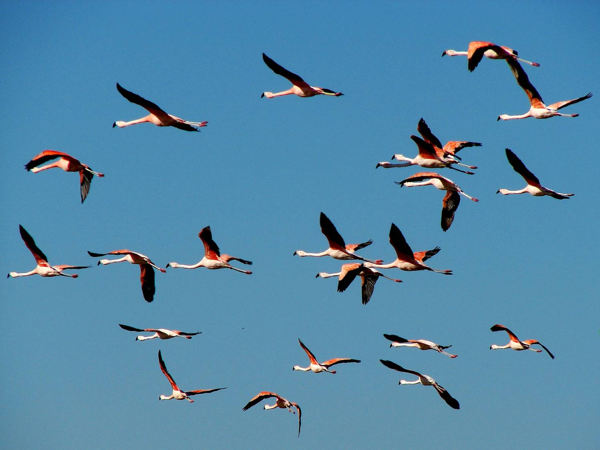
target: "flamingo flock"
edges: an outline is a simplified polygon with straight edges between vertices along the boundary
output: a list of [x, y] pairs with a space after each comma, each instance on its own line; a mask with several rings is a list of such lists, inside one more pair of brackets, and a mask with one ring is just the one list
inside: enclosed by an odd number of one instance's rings
[[[361, 294], [363, 306], [370, 302], [378, 278], [384, 278], [399, 284], [402, 280], [389, 277], [382, 271], [394, 269], [410, 272], [420, 271], [451, 275], [453, 270], [433, 268], [424, 263], [440, 251], [439, 247], [414, 253], [399, 227], [392, 222], [389, 233], [389, 242], [395, 252], [395, 259], [385, 264], [382, 259], [369, 259], [356, 253], [374, 243], [370, 239], [361, 243], [347, 244], [329, 217], [321, 212], [319, 218], [320, 228], [329, 245], [321, 252], [294, 251], [293, 255], [300, 257], [330, 258], [345, 261], [359, 261], [343, 264], [336, 273], [318, 272], [316, 277], [327, 278], [338, 277], [337, 291], [344, 292], [357, 277], [361, 277]], [[152, 302], [156, 293], [155, 270], [166, 274], [166, 268], [196, 269], [202, 267], [209, 269], [227, 269], [249, 275], [253, 272], [234, 266], [231, 261], [251, 266], [252, 261], [222, 253], [213, 239], [210, 226], [204, 226], [197, 235], [203, 243], [204, 255], [196, 264], [183, 264], [171, 261], [163, 269], [142, 253], [125, 249], [100, 253], [88, 251], [89, 257], [119, 256], [115, 259], [99, 259], [98, 266], [124, 262], [139, 265], [142, 294], [147, 303]], [[558, 110], [591, 97], [591, 93], [575, 99], [545, 105], [540, 95], [530, 81], [520, 62], [539, 67], [538, 63], [521, 59], [516, 50], [488, 42], [474, 41], [469, 44], [468, 51], [445, 50], [441, 56], [467, 55], [467, 69], [472, 72], [484, 57], [505, 60], [519, 87], [525, 91], [531, 106], [528, 112], [519, 116], [499, 115], [498, 120], [520, 119], [529, 117], [544, 118], [559, 116], [576, 117], [578, 114], [562, 114]], [[443, 146], [422, 117], [416, 127], [421, 137], [412, 134], [410, 138], [417, 146], [419, 154], [411, 158], [398, 153], [391, 157], [401, 163], [379, 162], [376, 167], [390, 168], [416, 165], [429, 169], [450, 169], [469, 175], [476, 175], [471, 171], [478, 168], [463, 163], [457, 153], [466, 147], [480, 147], [481, 143], [470, 141], [449, 141]], [[477, 198], [466, 193], [453, 181], [435, 172], [418, 172], [395, 183], [403, 187], [417, 187], [430, 185], [446, 192], [442, 202], [441, 227], [444, 232], [450, 229], [462, 195], [475, 203]], [[24, 166], [27, 170], [35, 173], [53, 168], [80, 173], [80, 195], [82, 204], [89, 193], [92, 178], [105, 176], [65, 152], [53, 150], [43, 150]], [[170, 126], [186, 131], [198, 131], [208, 123], [188, 121], [167, 113], [155, 104], [124, 88], [117, 82], [116, 89], [125, 99], [146, 109], [150, 114], [132, 121], [115, 121], [113, 127], [121, 128], [143, 123], [150, 123], [161, 127]], [[19, 225], [20, 236], [36, 261], [36, 267], [28, 272], [11, 272], [7, 275], [14, 278], [38, 275], [45, 277], [79, 277], [63, 271], [85, 269], [91, 266], [52, 265], [23, 226]], [[288, 90], [274, 93], [266, 91], [260, 97], [272, 98], [289, 95], [308, 97], [320, 95], [341, 96], [341, 92], [310, 85], [298, 75], [289, 71], [263, 53], [262, 58], [267, 67], [293, 84]], [[502, 188], [496, 192], [504, 195], [528, 193], [534, 196], [550, 196], [557, 199], [567, 199], [574, 195], [559, 193], [541, 185], [538, 179], [508, 147], [505, 154], [512, 168], [524, 178], [527, 184], [523, 189], [514, 191]], [[416, 376], [416, 380], [400, 380], [398, 384], [432, 386], [447, 405], [456, 410], [460, 409], [460, 403], [432, 377], [404, 367], [390, 360], [380, 359], [381, 364], [390, 369]], [[358, 358], [339, 357], [320, 362], [298, 337], [298, 343], [309, 359], [309, 366], [293, 365], [293, 371], [336, 374], [331, 367], [339, 364], [362, 363]], [[245, 411], [264, 400], [275, 399], [275, 404], [265, 404], [264, 409], [286, 409], [298, 416], [298, 437], [300, 436], [302, 411], [299, 404], [270, 391], [260, 391], [241, 408]], [[521, 340], [504, 325], [496, 324], [491, 327], [492, 332], [505, 331], [511, 340], [505, 345], [491, 344], [490, 349], [530, 350], [538, 353], [544, 350], [551, 358], [555, 358], [548, 348], [536, 339]], [[136, 340], [167, 340], [180, 337], [189, 340], [202, 332], [186, 332], [164, 328], [139, 328], [119, 323], [123, 330], [139, 333], [151, 333], [137, 335]], [[193, 404], [192, 396], [217, 392], [225, 387], [187, 391], [180, 389], [167, 369], [159, 349], [158, 360], [160, 369], [172, 388], [171, 395], [160, 394], [159, 400], [186, 400]], [[435, 351], [454, 360], [458, 355], [447, 352], [450, 345], [443, 346], [425, 339], [406, 339], [394, 334], [383, 334], [393, 348], [406, 347]], [[471, 170], [461, 170], [457, 165]]]

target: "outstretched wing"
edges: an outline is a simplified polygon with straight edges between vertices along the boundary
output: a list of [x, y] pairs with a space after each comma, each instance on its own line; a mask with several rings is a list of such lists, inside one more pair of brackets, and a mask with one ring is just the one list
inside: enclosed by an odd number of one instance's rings
[[384, 337], [389, 340], [393, 342], [401, 343], [405, 343], [409, 341], [406, 339], [396, 335], [392, 334], [383, 334]]
[[506, 327], [503, 325], [499, 324], [494, 324], [490, 329], [492, 332], [503, 331], [507, 332], [511, 341], [522, 343], [521, 342], [515, 334]]
[[585, 95], [581, 97], [574, 99], [562, 101], [557, 102], [547, 106], [549, 107], [547, 108], [558, 110], [565, 107], [570, 105], [587, 99], [591, 97], [592, 97], [592, 93], [590, 92]]
[[338, 283], [337, 292], [344, 292], [354, 280], [363, 268], [362, 264], [358, 263], [351, 263], [342, 265]]
[[464, 148], [468, 147], [481, 146], [482, 144], [477, 142], [465, 141], [448, 141], [443, 148], [444, 152], [454, 155], [458, 152]]
[[311, 363], [314, 364], [319, 364], [316, 358], [312, 352], [304, 345], [302, 341], [298, 338], [298, 341], [303, 350], [305, 351], [309, 358]]
[[263, 60], [265, 63], [273, 72], [286, 78], [293, 84], [299, 87], [309, 87], [309, 85], [298, 75], [286, 69], [277, 63], [269, 57], [264, 53], [262, 53]]
[[144, 299], [148, 302], [152, 302], [155, 291], [155, 275], [154, 270], [152, 266], [148, 264], [140, 264], [140, 276], [141, 286], [143, 294]]
[[538, 108], [543, 108], [544, 106], [541, 96], [534, 86], [531, 83], [526, 73], [520, 64], [516, 59], [512, 58], [507, 58], [506, 60], [516, 80], [519, 85], [525, 92], [529, 99], [531, 106]]
[[250, 408], [258, 403], [263, 400], [271, 397], [282, 398], [277, 394], [272, 392], [266, 391], [262, 391], [252, 398], [243, 408], [244, 411]]
[[348, 358], [334, 358], [329, 360], [328, 360], [321, 363], [321, 365], [326, 367], [329, 368], [329, 367], [337, 364], [350, 363], [360, 363], [361, 361], [356, 359]]
[[199, 237], [202, 241], [204, 245], [205, 252], [205, 256], [209, 259], [218, 259], [220, 255], [220, 251], [218, 245], [213, 241], [210, 226], [205, 226], [199, 233]]
[[185, 394], [189, 396], [192, 395], [205, 394], [221, 390], [225, 389], [227, 388], [214, 388], [212, 389], [202, 389], [198, 390], [186, 391]]
[[436, 383], [432, 384], [442, 399], [451, 407], [455, 409], [460, 409], [460, 405], [458, 401], [449, 394], [443, 387]]
[[22, 225], [19, 225], [20, 234], [23, 240], [27, 247], [34, 257], [38, 265], [43, 266], [48, 266], [47, 258], [45, 254], [37, 247], [34, 240], [30, 234], [26, 231]]
[[53, 159], [61, 157], [75, 163], [79, 163], [79, 161], [68, 154], [63, 152], [52, 150], [44, 150], [33, 158], [25, 165], [25, 169], [29, 171], [34, 168], [44, 163]]
[[391, 361], [387, 360], [380, 360], [381, 363], [387, 367], [391, 369], [406, 373], [408, 373], [421, 377], [422, 375], [418, 372], [406, 369], [399, 365]]
[[498, 55], [505, 54], [507, 58], [513, 56], [500, 46], [489, 42], [473, 41], [469, 43], [467, 58], [468, 58], [468, 70], [473, 71], [477, 66], [481, 60], [484, 55], [485, 51], [490, 49], [495, 51]]
[[179, 391], [179, 389], [171, 375], [170, 375], [162, 358], [161, 352], [159, 349], [158, 354], [159, 363], [161, 370], [168, 380], [171, 385], [173, 390], [175, 390]]
[[443, 231], [447, 231], [450, 227], [454, 219], [454, 216], [460, 202], [460, 196], [458, 192], [448, 190], [445, 195], [442, 202], [441, 225]]
[[119, 324], [119, 326], [123, 329], [128, 331], [141, 332], [147, 331], [148, 330], [142, 329], [141, 329], [126, 325], [122, 324]]
[[[173, 121], [170, 115], [154, 103], [124, 88], [118, 83], [115, 84], [119, 93], [129, 101], [143, 107], [156, 116], [162, 121], [166, 123]], [[177, 126], [174, 123], [173, 126]]]
[[433, 134], [427, 124], [423, 118], [421, 118], [416, 129], [426, 142], [428, 142], [434, 146], [442, 149], [442, 145], [438, 138]]
[[322, 212], [320, 214], [320, 222], [321, 230], [327, 239], [330, 247], [331, 248], [338, 250], [346, 251], [345, 247], [346, 245], [342, 237], [337, 230], [335, 226], [327, 216]]
[[361, 274], [361, 296], [362, 304], [365, 305], [369, 302], [374, 290], [375, 285], [379, 277], [379, 273], [368, 270], [363, 270]]
[[516, 154], [509, 149], [507, 147], [505, 151], [508, 160], [514, 170], [522, 176], [528, 184], [540, 186], [539, 179], [531, 172], [527, 168], [522, 161], [518, 158]]
[[398, 258], [402, 260], [414, 259], [413, 251], [408, 244], [399, 228], [393, 223], [392, 223], [389, 234], [389, 241], [392, 246], [396, 252]]
[[89, 192], [91, 184], [92, 179], [94, 175], [90, 172], [86, 170], [82, 169], [80, 172], [80, 187], [81, 203], [83, 203], [87, 196]]

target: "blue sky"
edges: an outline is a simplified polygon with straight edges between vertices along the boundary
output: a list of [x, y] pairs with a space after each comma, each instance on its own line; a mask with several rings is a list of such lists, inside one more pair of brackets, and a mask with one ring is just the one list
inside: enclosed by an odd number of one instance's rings
[[[0, 273], [31, 270], [34, 262], [17, 232], [22, 223], [54, 264], [92, 264], [77, 280], [33, 277], [3, 280], [1, 287], [2, 411], [1, 440], [3, 448], [297, 448], [315, 445], [332, 448], [598, 448], [598, 312], [598, 167], [581, 158], [597, 139], [598, 109], [597, 5], [592, 2], [507, 2], [497, 5], [437, 2], [246, 2], [143, 2], [1, 3], [2, 47], [1, 203], [3, 208]], [[323, 210], [348, 242], [375, 241], [361, 253], [370, 258], [393, 259], [387, 231], [396, 222], [415, 251], [441, 246], [442, 251], [429, 261], [432, 267], [454, 270], [454, 276], [390, 271], [402, 284], [380, 281], [368, 306], [361, 305], [358, 285], [339, 295], [335, 281], [313, 278], [318, 271], [337, 272], [339, 260], [292, 257], [294, 250], [322, 251], [327, 246], [318, 224]], [[479, 166], [476, 176], [441, 171], [481, 201], [477, 204], [463, 199], [448, 233], [439, 227], [442, 193], [432, 188], [401, 188], [393, 183], [420, 169], [374, 169], [395, 152], [413, 156], [417, 148], [409, 138], [423, 116], [440, 140], [475, 140], [484, 146], [462, 151], [463, 161]], [[540, 62], [541, 68], [524, 67], [547, 104], [592, 92], [597, 96], [564, 110], [581, 117], [496, 122], [499, 113], [521, 114], [529, 103], [504, 62], [485, 60], [470, 74], [464, 57], [439, 57], [446, 48], [465, 50], [470, 40], [486, 40], [516, 48], [524, 58]], [[230, 271], [172, 270], [156, 275], [157, 292], [153, 304], [143, 302], [138, 268], [126, 264], [97, 267], [87, 252], [127, 248], [147, 254], [157, 263], [199, 261], [203, 251], [197, 232], [209, 224], [222, 251], [254, 261], [252, 277]], [[145, 124], [123, 129], [110, 128], [113, 121], [139, 118], [146, 112], [118, 95], [116, 81], [184, 119], [210, 122], [199, 134]], [[107, 176], [93, 181], [86, 203], [80, 205], [77, 175], [54, 170], [32, 175], [22, 166], [45, 148], [66, 151]], [[342, 97], [260, 99], [260, 92], [286, 90], [290, 84], [263, 65], [262, 51], [312, 84], [344, 92]], [[570, 200], [496, 195], [498, 187], [521, 188], [524, 180], [510, 168], [503, 151], [509, 146], [547, 187], [576, 194]], [[380, 365], [383, 358], [435, 377], [461, 404], [460, 412], [448, 408], [430, 387], [397, 385], [401, 376]], [[296, 418], [283, 410], [240, 409], [260, 390], [273, 390], [303, 406], [303, 434], [296, 438]], [[342, 366], [336, 375], [292, 372], [291, 366], [307, 362], [298, 337], [321, 359], [344, 356], [362, 359], [362, 364]], [[505, 344], [506, 335], [488, 331], [495, 322], [509, 326], [521, 339], [538, 338], [556, 355], [489, 350], [490, 343]], [[227, 386], [227, 390], [197, 398], [195, 403], [156, 400], [171, 390], [157, 363], [158, 348], [174, 378], [185, 390]], [[138, 342], [117, 323], [204, 332], [191, 340]], [[457, 359], [411, 349], [390, 349], [383, 332], [453, 344]]]

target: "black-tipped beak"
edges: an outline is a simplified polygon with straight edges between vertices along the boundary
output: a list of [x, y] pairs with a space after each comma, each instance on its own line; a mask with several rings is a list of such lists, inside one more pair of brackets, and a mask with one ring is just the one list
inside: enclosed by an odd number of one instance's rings
[[497, 189], [496, 194], [500, 193], [500, 190], [498, 190]]
[[260, 98], [264, 98], [265, 97], [264, 92], [262, 93], [261, 94]]
[[297, 253], [295, 250], [293, 253], [293, 255], [294, 257]]
[[97, 263], [97, 265], [100, 265], [101, 264], [99, 260]]
[[116, 122], [113, 122], [112, 126], [113, 128], [116, 127]]
[[498, 116], [497, 119], [498, 122], [500, 120], [500, 116]]

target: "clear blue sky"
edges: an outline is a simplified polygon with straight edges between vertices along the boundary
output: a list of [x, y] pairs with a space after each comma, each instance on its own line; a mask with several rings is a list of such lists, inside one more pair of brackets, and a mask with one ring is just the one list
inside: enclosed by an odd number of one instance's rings
[[[2, 448], [137, 448], [276, 449], [315, 446], [326, 448], [469, 448], [598, 449], [599, 410], [598, 165], [582, 158], [597, 153], [599, 83], [598, 32], [599, 5], [593, 2], [430, 2], [4, 2], [0, 6], [3, 72], [0, 84], [2, 120], [0, 273], [30, 270], [35, 263], [19, 236], [18, 225], [24, 225], [53, 264], [92, 264], [78, 279], [34, 277], [2, 280], [0, 308], [2, 372], [0, 437]], [[432, 273], [389, 272], [404, 283], [379, 282], [368, 306], [361, 305], [358, 285], [337, 294], [335, 281], [313, 278], [318, 271], [338, 271], [338, 260], [292, 257], [293, 250], [321, 251], [326, 245], [317, 220], [324, 210], [348, 242], [375, 241], [362, 254], [390, 261], [394, 254], [387, 237], [391, 222], [398, 225], [415, 251], [441, 246], [430, 265], [455, 270], [452, 278]], [[462, 201], [451, 229], [445, 233], [438, 226], [443, 193], [432, 188], [402, 188], [393, 184], [419, 169], [374, 169], [394, 153], [416, 154], [416, 146], [409, 138], [422, 116], [441, 140], [465, 139], [483, 142], [483, 147], [462, 151], [463, 161], [480, 166], [475, 176], [442, 171], [481, 202]], [[499, 113], [521, 114], [528, 109], [527, 99], [503, 61], [484, 60], [473, 74], [467, 71], [465, 57], [439, 57], [445, 48], [465, 49], [470, 40], [487, 40], [517, 48], [522, 56], [542, 64], [525, 70], [548, 104], [594, 92], [594, 98], [567, 108], [581, 117], [496, 122]], [[204, 253], [197, 232], [209, 224], [222, 251], [255, 261], [251, 277], [231, 271], [172, 270], [156, 275], [157, 293], [152, 305], [142, 300], [138, 268], [127, 264], [98, 267], [86, 252], [129, 248], [146, 254], [163, 267], [169, 261], [196, 263]], [[111, 129], [112, 121], [138, 119], [146, 112], [118, 95], [115, 81], [183, 118], [210, 122], [199, 134], [145, 124], [123, 129]], [[107, 176], [93, 181], [86, 203], [80, 205], [77, 175], [54, 170], [32, 175], [22, 166], [44, 148], [66, 151]], [[260, 92], [286, 90], [290, 84], [263, 65], [261, 51], [313, 84], [345, 92], [343, 97], [260, 99]], [[498, 187], [521, 188], [524, 182], [507, 163], [504, 148], [512, 148], [545, 185], [575, 195], [571, 200], [496, 195]], [[448, 408], [430, 387], [397, 385], [401, 376], [380, 365], [380, 357], [433, 376], [462, 404], [459, 412]], [[303, 406], [303, 434], [296, 438], [296, 417], [282, 410], [241, 409], [260, 390], [273, 390]], [[291, 366], [307, 362], [298, 336], [322, 359], [346, 355], [364, 362], [341, 367], [336, 375], [292, 372]], [[177, 382], [186, 389], [228, 386], [227, 390], [197, 398], [195, 403], [157, 401], [171, 390], [157, 363], [158, 348]], [[507, 335], [488, 331], [495, 322], [508, 326], [523, 339], [538, 338], [556, 355], [489, 350], [490, 343], [505, 344]], [[116, 324], [204, 331], [192, 340], [138, 342]], [[382, 332], [452, 344], [457, 359], [411, 349], [390, 349]]]

